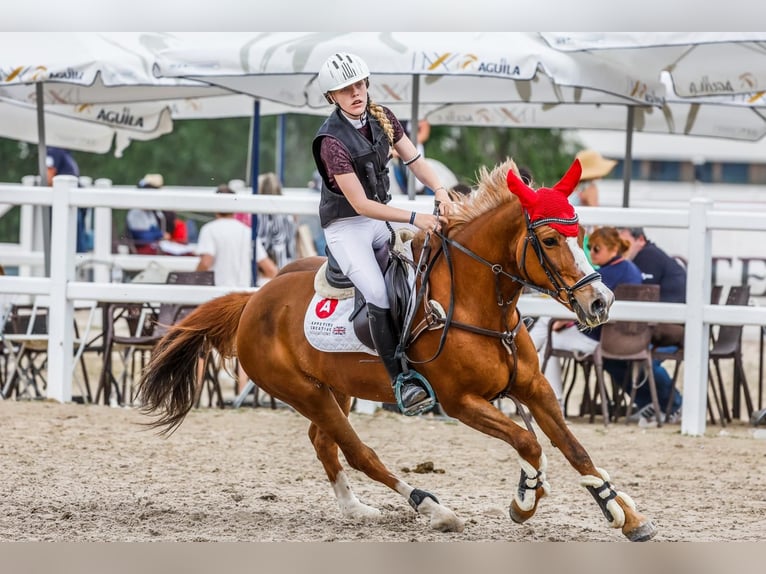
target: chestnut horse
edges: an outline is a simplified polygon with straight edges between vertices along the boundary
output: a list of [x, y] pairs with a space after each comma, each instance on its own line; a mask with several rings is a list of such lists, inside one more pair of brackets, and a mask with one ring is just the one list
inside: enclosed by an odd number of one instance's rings
[[[605, 322], [614, 297], [584, 256], [576, 216], [562, 223], [575, 225], [574, 238], [555, 230], [560, 219], [529, 219], [536, 193], [529, 188], [521, 189], [514, 161], [508, 160], [491, 171], [481, 168], [478, 188], [464, 201], [454, 203], [443, 236], [420, 232], [412, 240], [413, 259], [417, 262], [425, 248], [428, 258], [427, 272], [418, 273], [417, 288], [427, 282], [427, 295], [417, 306], [406, 357], [430, 383], [444, 412], [472, 428], [507, 442], [517, 453], [522, 475], [510, 505], [510, 518], [519, 524], [534, 516], [539, 500], [549, 492], [545, 455], [533, 431], [517, 424], [492, 404], [499, 396], [508, 396], [526, 406], [540, 428], [581, 475], [580, 484], [594, 496], [609, 524], [633, 541], [648, 540], [656, 533], [652, 521], [638, 513], [631, 497], [613, 487], [606, 472], [596, 467], [567, 425], [553, 391], [540, 369], [536, 350], [515, 308], [524, 285], [546, 292], [575, 313], [580, 323], [591, 327]], [[310, 420], [308, 435], [325, 470], [344, 518], [367, 519], [379, 516], [381, 511], [358, 500], [339, 459], [339, 448], [350, 466], [397, 492], [438, 531], [462, 531], [463, 521], [429, 492], [415, 488], [385, 466], [372, 449], [361, 441], [348, 420], [353, 397], [377, 401], [396, 402], [388, 376], [378, 358], [361, 352], [332, 353], [315, 350], [304, 337], [303, 318], [314, 293], [314, 277], [324, 257], [296, 261], [256, 292], [227, 294], [203, 304], [166, 334], [142, 375], [138, 391], [146, 414], [156, 417], [148, 424], [168, 434], [178, 427], [194, 405], [199, 383], [195, 368], [198, 355], [213, 346], [223, 357], [236, 355], [254, 383]], [[579, 180], [581, 167], [577, 160], [555, 188], [537, 190], [569, 195]], [[436, 301], [446, 313], [435, 313]]]

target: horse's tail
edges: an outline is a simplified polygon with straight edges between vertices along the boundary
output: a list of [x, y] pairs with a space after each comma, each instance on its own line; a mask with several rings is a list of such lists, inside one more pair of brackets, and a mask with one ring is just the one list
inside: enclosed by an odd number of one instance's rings
[[147, 415], [159, 414], [157, 418], [147, 425], [153, 428], [163, 427], [160, 434], [170, 434], [180, 425], [197, 400], [198, 387], [203, 381], [197, 377], [198, 358], [205, 357], [210, 349], [215, 348], [223, 358], [234, 356], [236, 335], [241, 314], [252, 293], [238, 292], [222, 296], [200, 305], [179, 323], [171, 327], [158, 344], [152, 357], [142, 374], [138, 386], [138, 395], [142, 405], [140, 410]]

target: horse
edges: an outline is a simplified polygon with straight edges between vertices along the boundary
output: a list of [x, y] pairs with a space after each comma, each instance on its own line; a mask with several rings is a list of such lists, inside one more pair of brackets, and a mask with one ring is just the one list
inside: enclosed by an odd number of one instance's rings
[[[524, 523], [535, 514], [539, 501], [551, 491], [546, 474], [546, 457], [532, 427], [519, 424], [496, 407], [498, 397], [508, 397], [527, 408], [538, 426], [580, 474], [580, 484], [594, 497], [609, 525], [632, 541], [650, 540], [657, 531], [652, 521], [638, 512], [630, 496], [614, 488], [606, 471], [598, 468], [570, 430], [552, 388], [540, 370], [537, 352], [516, 307], [524, 287], [539, 289], [575, 313], [580, 324], [591, 327], [607, 322], [613, 294], [601, 281], [582, 250], [582, 229], [575, 218], [542, 217], [532, 221], [529, 214], [551, 202], [533, 203], [545, 193], [569, 196], [579, 180], [581, 168], [577, 159], [555, 187], [532, 190], [520, 181], [515, 163], [509, 158], [492, 169], [480, 167], [477, 188], [465, 200], [454, 203], [442, 233], [418, 231], [412, 240], [412, 262], [419, 266], [414, 292], [419, 295], [405, 352], [408, 360], [430, 383], [444, 414], [508, 444], [516, 451], [521, 472], [508, 512], [515, 523]], [[353, 397], [391, 403], [396, 399], [388, 376], [378, 358], [361, 352], [323, 352], [312, 347], [304, 334], [303, 319], [314, 292], [315, 275], [325, 257], [311, 257], [287, 265], [277, 276], [254, 292], [232, 292], [202, 304], [166, 334], [141, 375], [139, 393], [143, 413], [152, 419], [145, 423], [166, 436], [176, 430], [193, 407], [201, 383], [195, 375], [196, 358], [214, 347], [223, 357], [237, 356], [245, 371], [257, 386], [310, 420], [308, 435], [335, 494], [341, 515], [348, 519], [375, 519], [382, 511], [357, 499], [339, 457], [340, 449], [349, 465], [398, 493], [439, 532], [462, 532], [465, 522], [429, 492], [412, 486], [385, 465], [374, 451], [360, 439], [348, 419]], [[575, 225], [575, 237], [561, 233], [562, 225]]]

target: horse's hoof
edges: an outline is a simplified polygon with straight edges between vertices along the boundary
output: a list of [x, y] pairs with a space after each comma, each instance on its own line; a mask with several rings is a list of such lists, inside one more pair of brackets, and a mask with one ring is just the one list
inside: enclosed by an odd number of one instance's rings
[[509, 511], [510, 517], [513, 522], [518, 524], [522, 524], [532, 517], [535, 511], [535, 507], [530, 511], [522, 511], [515, 506], [514, 502], [510, 503]]
[[631, 542], [642, 542], [651, 540], [656, 534], [657, 530], [652, 521], [650, 520], [629, 532], [622, 532]]
[[432, 518], [430, 522], [430, 527], [434, 530], [441, 532], [455, 532], [459, 533], [463, 532], [465, 524], [464, 521], [460, 520], [456, 515], [452, 514], [439, 517]]

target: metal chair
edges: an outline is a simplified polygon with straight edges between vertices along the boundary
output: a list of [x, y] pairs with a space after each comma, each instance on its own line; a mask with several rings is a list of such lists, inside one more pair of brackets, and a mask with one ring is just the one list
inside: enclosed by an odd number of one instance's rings
[[[600, 385], [604, 384], [603, 359], [614, 359], [628, 361], [632, 368], [628, 372], [634, 371], [636, 366], [643, 365], [645, 373], [657, 419], [657, 427], [661, 426], [660, 408], [653, 371], [651, 342], [653, 324], [641, 321], [610, 321], [602, 326], [599, 345], [594, 353], [594, 360], [597, 376], [600, 380]], [[615, 299], [621, 301], [659, 301], [660, 286], [651, 284], [621, 284], [614, 289]], [[638, 386], [633, 382], [625, 416], [628, 423]], [[635, 375], [632, 380], [636, 380]]]
[[[104, 329], [104, 364], [96, 400], [98, 402], [103, 392], [104, 404], [111, 403], [111, 390], [114, 389], [117, 395], [116, 403], [123, 405], [131, 404], [134, 399], [132, 385], [138, 372], [145, 367], [147, 358], [171, 326], [179, 321], [194, 309], [196, 305], [169, 303], [154, 304], [146, 303], [113, 303], [108, 306], [106, 315], [107, 319]], [[172, 271], [167, 274], [166, 284], [182, 284], [213, 285], [214, 272], [182, 272]], [[124, 366], [119, 380], [113, 372], [113, 353], [117, 350]]]
[[[541, 369], [544, 373], [551, 358], [562, 361], [562, 384], [564, 393], [563, 406], [565, 417], [568, 411], [569, 398], [575, 387], [578, 379], [578, 368], [582, 373], [584, 382], [583, 395], [580, 406], [580, 416], [584, 416], [587, 410], [592, 424], [595, 419], [597, 402], [596, 397], [596, 389], [591, 390], [591, 373], [593, 372], [594, 362], [593, 354], [583, 354], [573, 351], [555, 348], [552, 343], [554, 321], [552, 319], [548, 324], [547, 338]], [[603, 378], [595, 377], [595, 383], [600, 396], [600, 404], [604, 425], [608, 425], [610, 420], [610, 402]]]
[[[667, 361], [673, 361], [674, 365], [672, 377], [672, 384], [670, 396], [665, 411], [667, 417], [671, 414], [673, 399], [673, 395], [676, 388], [681, 366], [684, 360], [684, 350], [683, 346], [679, 346], [675, 351], [670, 351], [662, 347], [652, 349], [653, 358], [662, 362]], [[725, 412], [722, 406], [718, 391], [715, 386], [711, 384], [709, 388], [713, 398], [712, 403], [709, 396], [707, 403], [708, 413], [712, 424], [716, 424], [716, 419], [713, 410], [713, 404], [715, 404], [717, 409], [722, 426], [725, 426], [726, 422]], [[722, 292], [723, 286], [719, 285], [714, 285], [711, 290], [711, 294], [710, 303], [714, 305], [719, 303]]]
[[[743, 327], [739, 325], [720, 325], [709, 353], [710, 367], [708, 371], [711, 385], [717, 385], [721, 395], [721, 402], [724, 415], [728, 421], [741, 418], [741, 401], [743, 397], [746, 404], [748, 418], [753, 415], [754, 407], [746, 377], [742, 355], [742, 335]], [[731, 286], [726, 301], [726, 305], [746, 306], [749, 302], [751, 286], [747, 285]], [[720, 362], [730, 358], [733, 362], [732, 402], [731, 412], [729, 413], [723, 379], [721, 372]]]
[[[1, 397], [8, 398], [15, 392], [15, 398], [44, 398], [44, 391], [47, 386], [47, 368], [49, 333], [49, 308], [46, 296], [34, 298], [31, 304], [12, 304], [5, 314], [5, 319], [2, 326], [2, 343], [4, 360]], [[80, 402], [90, 402], [92, 397], [86, 365], [83, 355], [87, 337], [95, 315], [95, 304], [89, 306], [90, 312], [85, 335], [81, 338], [76, 318], [73, 322], [74, 336], [73, 344], [74, 360], [73, 368], [80, 366], [82, 370], [82, 396], [78, 396]]]

